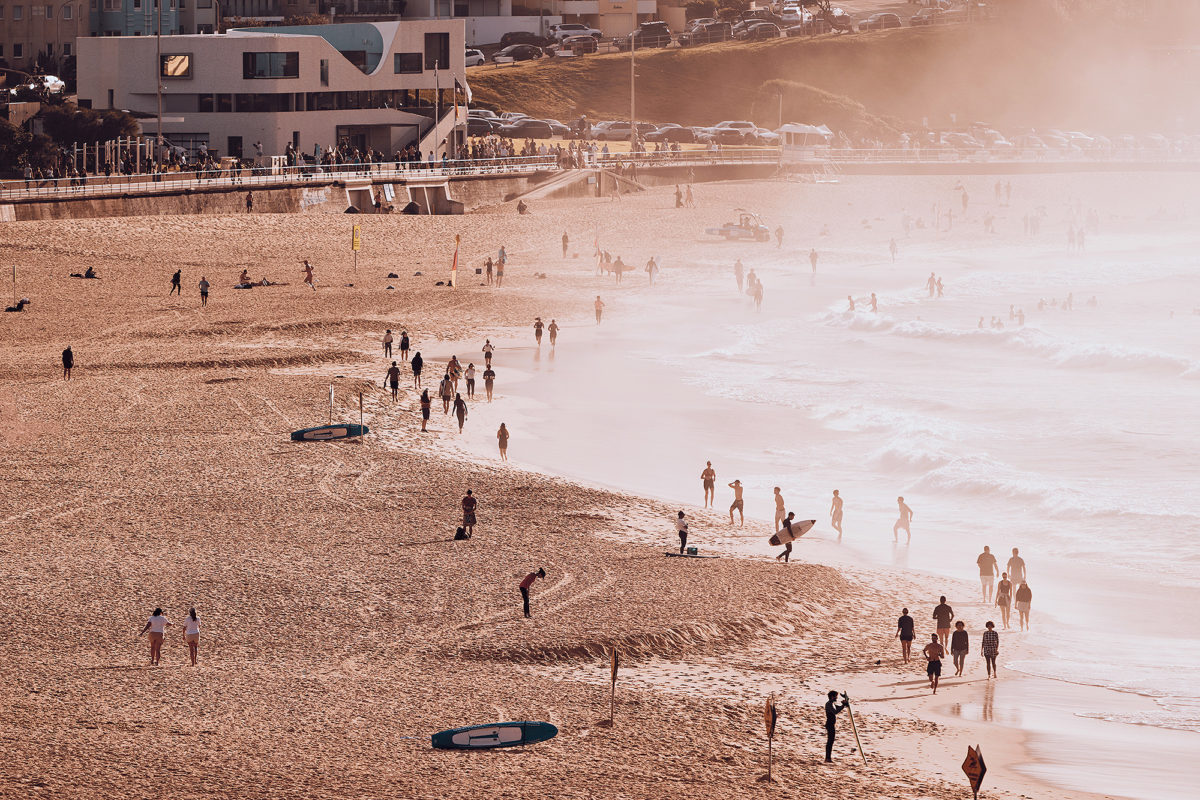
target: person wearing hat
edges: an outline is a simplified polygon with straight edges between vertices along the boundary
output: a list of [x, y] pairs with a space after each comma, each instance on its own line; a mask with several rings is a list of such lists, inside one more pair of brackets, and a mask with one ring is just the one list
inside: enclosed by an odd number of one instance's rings
[[535, 572], [531, 572], [526, 575], [519, 585], [520, 591], [523, 601], [523, 607], [524, 615], [527, 619], [531, 617], [530, 608], [529, 592], [531, 587], [537, 578], [545, 579], [546, 575], [544, 568], [540, 568]]

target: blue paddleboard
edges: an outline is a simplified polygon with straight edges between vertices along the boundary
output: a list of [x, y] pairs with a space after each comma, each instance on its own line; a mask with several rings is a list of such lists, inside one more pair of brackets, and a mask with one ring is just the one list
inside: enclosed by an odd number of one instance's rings
[[436, 749], [483, 749], [524, 745], [549, 740], [558, 734], [558, 728], [552, 724], [538, 721], [515, 721], [456, 728], [434, 733], [431, 738], [432, 747]]
[[323, 441], [357, 437], [369, 433], [369, 427], [365, 425], [351, 424], [335, 424], [299, 430], [292, 432], [291, 441]]

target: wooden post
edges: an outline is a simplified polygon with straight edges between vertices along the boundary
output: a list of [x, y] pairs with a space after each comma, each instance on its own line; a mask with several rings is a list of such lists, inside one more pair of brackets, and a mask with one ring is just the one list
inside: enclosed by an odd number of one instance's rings
[[12, 265], [12, 270], [13, 300], [13, 304], [15, 307], [18, 303], [17, 292], [17, 275], [16, 266]]
[[362, 432], [364, 418], [363, 401], [363, 393], [359, 391], [360, 411], [360, 441], [364, 440]]
[[777, 713], [774, 701], [771, 695], [766, 701], [764, 709], [764, 719], [768, 740], [768, 768], [767, 783], [773, 782], [772, 772], [773, 770], [773, 737], [775, 730], [777, 719]]
[[334, 401], [334, 385], [331, 381], [329, 389], [329, 420], [328, 424], [332, 425], [332, 417]]
[[616, 647], [614, 645], [611, 656], [611, 683], [610, 706], [610, 727], [613, 723], [615, 718], [615, 686], [617, 679], [619, 664], [619, 655]]

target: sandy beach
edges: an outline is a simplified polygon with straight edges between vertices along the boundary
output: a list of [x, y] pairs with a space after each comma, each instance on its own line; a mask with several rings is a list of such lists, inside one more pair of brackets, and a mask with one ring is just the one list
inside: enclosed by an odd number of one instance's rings
[[[901, 242], [922, 257], [900, 270], [884, 263], [901, 212], [930, 219], [932, 204], [952, 202], [951, 177], [847, 178], [833, 188], [781, 181], [696, 186], [699, 209], [673, 210], [672, 186], [612, 200], [538, 201], [529, 217], [503, 206], [462, 217], [262, 216], [135, 218], [3, 225], [0, 247], [31, 307], [0, 319], [4, 491], [0, 501], [0, 797], [647, 797], [944, 798], [969, 796], [959, 766], [968, 744], [981, 744], [990, 765], [984, 797], [1128, 797], [1124, 782], [1101, 793], [1042, 742], [1058, 724], [1048, 678], [1008, 673], [989, 685], [974, 653], [965, 679], [949, 679], [930, 697], [920, 665], [902, 666], [891, 635], [900, 603], [919, 607], [918, 643], [938, 593], [955, 594], [980, 618], [972, 539], [942, 550], [971, 560], [948, 567], [929, 555], [958, 529], [929, 499], [921, 521], [948, 537], [893, 550], [887, 509], [858, 513], [857, 530], [879, 529], [868, 554], [836, 541], [823, 516], [829, 482], [821, 464], [795, 456], [792, 486], [822, 523], [788, 566], [772, 560], [769, 484], [780, 477], [750, 429], [786, 431], [781, 447], [800, 448], [799, 415], [763, 395], [751, 416], [718, 391], [722, 363], [696, 378], [680, 343], [655, 325], [670, 325], [682, 337], [752, 313], [743, 296], [727, 312], [711, 286], [739, 256], [764, 275], [767, 314], [821, 320], [856, 281], [903, 307], [908, 289], [976, 245], [982, 211], [954, 231]], [[378, 344], [385, 329], [407, 330], [426, 359], [425, 386], [433, 389], [450, 354], [481, 367], [483, 339], [498, 343], [496, 401], [474, 400], [461, 437], [437, 404], [425, 436], [407, 369], [395, 404], [381, 383], [388, 365]], [[1179, 203], [1171, 176], [1153, 176], [1116, 197], [1124, 177], [1075, 175], [1015, 178], [1023, 209], [1112, 192], [1105, 219], [1140, 230], [1154, 197]], [[432, 751], [429, 734], [460, 725], [522, 719], [552, 721], [561, 733], [547, 744], [483, 754]], [[742, 203], [787, 226], [783, 248], [740, 250], [702, 235]], [[852, 694], [869, 763], [864, 767], [842, 714], [834, 765], [824, 765], [821, 705], [828, 688]], [[290, 431], [326, 422], [331, 383], [337, 420], [365, 420], [373, 432], [359, 442], [291, 443]], [[171, 617], [161, 667], [148, 666], [146, 638], [134, 638], [156, 605]], [[691, 517], [694, 541], [712, 560], [665, 559], [679, 507]], [[715, 511], [698, 508], [703, 452], [724, 455]], [[773, 694], [780, 705], [773, 785], [767, 785], [762, 705]], [[725, 481], [740, 473], [748, 485], [746, 527], [729, 530]], [[594, 272], [593, 239], [634, 266], [620, 286]], [[1042, 257], [1020, 241], [1020, 212], [1004, 211], [993, 246]], [[193, 605], [201, 617], [200, 665], [188, 667], [180, 622]], [[474, 271], [503, 244], [510, 258], [503, 288], [486, 287]], [[473, 540], [451, 541], [467, 488], [480, 498]], [[1187, 750], [1195, 732], [1154, 728], [1162, 759]], [[533, 619], [522, 619], [517, 583], [538, 566], [548, 573], [532, 590]], [[615, 726], [608, 727], [608, 652], [621, 650]], [[533, 347], [533, 317], [563, 325], [557, 349]], [[772, 386], [769, 364], [743, 363], [744, 395]], [[1040, 640], [1013, 636], [1001, 662], [1041, 657]], [[1126, 749], [1132, 726], [1083, 719]], [[507, 465], [494, 458], [500, 420], [514, 432]], [[459, 287], [445, 288], [456, 234], [462, 237]], [[234, 290], [240, 270], [287, 285]], [[1100, 689], [1080, 687], [1069, 708], [1108, 703]], [[69, 343], [76, 354], [73, 380], [63, 381], [58, 357]], [[821, 280], [808, 281], [807, 251], [822, 248]], [[654, 254], [664, 270], [652, 289], [640, 268]], [[1131, 693], [1115, 711], [1137, 715], [1150, 700]], [[364, 230], [356, 271], [350, 249], [351, 224]], [[196, 285], [203, 275], [213, 284], [209, 306], [201, 309]], [[315, 264], [316, 291], [302, 284], [301, 259]], [[173, 270], [182, 269], [183, 296], [167, 296]], [[591, 301], [605, 298], [605, 324], [594, 326]], [[1191, 236], [1172, 228], [1171, 246], [1191, 247]], [[872, 332], [845, 325], [864, 351]], [[68, 278], [92, 266], [100, 281]]]

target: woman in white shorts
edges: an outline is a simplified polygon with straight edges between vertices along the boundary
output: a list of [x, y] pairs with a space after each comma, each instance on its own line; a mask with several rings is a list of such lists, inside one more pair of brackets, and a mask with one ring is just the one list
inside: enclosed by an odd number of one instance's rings
[[165, 632], [165, 628], [172, 625], [163, 612], [161, 608], [156, 608], [138, 636], [142, 635], [149, 631], [149, 640], [151, 665], [158, 665], [161, 657], [161, 650]]
[[193, 607], [184, 621], [185, 630], [184, 637], [188, 647], [192, 667], [196, 666], [199, 636], [199, 629], [200, 625], [197, 616], [196, 611]]

